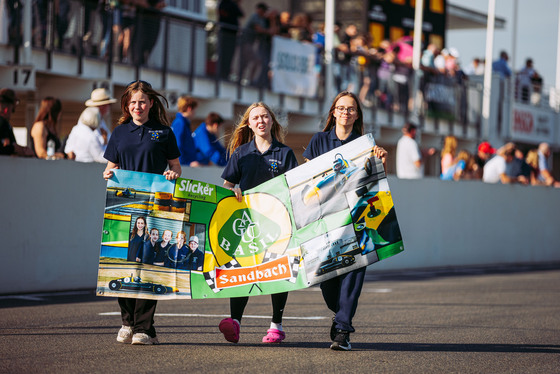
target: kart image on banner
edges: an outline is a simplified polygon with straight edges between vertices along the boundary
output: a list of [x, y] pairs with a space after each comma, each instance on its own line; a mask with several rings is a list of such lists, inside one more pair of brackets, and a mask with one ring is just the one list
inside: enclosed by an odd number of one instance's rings
[[[235, 297], [277, 293], [304, 288], [395, 255], [404, 250], [391, 194], [381, 160], [373, 156], [374, 138], [368, 134], [245, 192], [241, 203], [230, 190], [215, 185], [184, 178], [168, 182], [163, 175], [116, 170], [107, 187], [97, 286], [97, 294], [101, 296], [159, 299]], [[133, 233], [138, 221], [144, 222], [147, 236], [140, 238]]]

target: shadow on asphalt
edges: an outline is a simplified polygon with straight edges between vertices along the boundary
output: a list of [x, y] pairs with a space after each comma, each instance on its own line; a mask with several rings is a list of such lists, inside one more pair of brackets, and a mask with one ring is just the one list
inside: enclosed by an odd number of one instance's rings
[[[416, 269], [393, 271], [374, 272], [374, 268], [370, 268], [366, 274], [366, 281], [406, 281], [423, 280], [444, 277], [473, 276], [478, 275], [505, 274], [522, 273], [527, 272], [560, 270], [560, 262], [552, 262], [548, 263], [513, 264], [443, 268]], [[108, 301], [109, 298], [96, 296], [95, 290], [76, 290], [71, 291], [36, 293], [4, 295], [0, 295], [0, 309], [7, 308], [41, 305], [78, 303], [85, 302], [99, 302]]]

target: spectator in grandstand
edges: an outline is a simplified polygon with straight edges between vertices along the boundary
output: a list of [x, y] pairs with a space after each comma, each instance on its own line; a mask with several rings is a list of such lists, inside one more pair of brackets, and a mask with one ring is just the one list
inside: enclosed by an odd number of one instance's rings
[[286, 11], [282, 11], [279, 15], [279, 28], [278, 35], [284, 37], [290, 38], [291, 37], [289, 32], [291, 25], [291, 16], [290, 12]]
[[271, 54], [272, 50], [272, 37], [277, 34], [279, 29], [278, 18], [278, 11], [270, 8], [265, 15], [266, 32], [260, 35], [258, 43], [258, 51], [260, 63], [260, 70], [256, 78], [252, 83], [257, 86], [260, 87], [270, 88], [270, 83], [269, 79]]
[[530, 169], [529, 165], [525, 161], [525, 157], [522, 151], [515, 146], [514, 147], [514, 158], [511, 162], [506, 165], [506, 174], [512, 182], [515, 182], [526, 185], [530, 183]]
[[296, 41], [305, 42], [312, 42], [313, 30], [311, 24], [312, 20], [310, 15], [305, 13], [296, 13], [292, 19], [291, 26], [289, 30], [290, 37]]
[[471, 62], [464, 70], [465, 74], [470, 75], [483, 75], [484, 73], [484, 64], [479, 57], [475, 57]]
[[533, 63], [532, 59], [528, 58], [525, 63], [525, 66], [518, 72], [517, 76], [518, 90], [518, 94], [520, 94], [520, 98], [523, 103], [530, 103], [531, 95], [533, 91], [533, 82], [538, 81], [542, 79], [535, 69], [533, 67]]
[[397, 143], [396, 156], [396, 173], [398, 178], [405, 179], [417, 179], [422, 178], [424, 173], [423, 164], [426, 157], [435, 154], [435, 148], [430, 148], [422, 152], [415, 139], [417, 131], [417, 127], [411, 123], [406, 123], [402, 129], [403, 135]]
[[437, 72], [434, 61], [439, 54], [439, 50], [435, 44], [430, 43], [423, 52], [421, 58], [421, 65], [422, 69], [431, 73]]
[[540, 180], [539, 160], [538, 151], [537, 149], [532, 149], [527, 152], [527, 155], [525, 161], [530, 169], [530, 184], [534, 186], [544, 185], [544, 182]]
[[508, 143], [497, 151], [495, 156], [484, 165], [482, 181], [488, 183], [499, 183], [506, 184], [515, 183], [516, 179], [508, 176], [506, 172], [507, 170], [507, 165], [514, 161], [515, 155], [515, 147], [512, 143]]
[[218, 140], [218, 136], [220, 132], [220, 128], [223, 122], [223, 118], [218, 114], [214, 112], [210, 112], [207, 116], [205, 122], [201, 123], [198, 128], [194, 131], [192, 135], [196, 151], [196, 161], [201, 165], [210, 165], [225, 166], [227, 162], [226, 159], [226, 150]]
[[379, 102], [379, 106], [387, 110], [392, 110], [395, 84], [392, 79], [392, 75], [394, 68], [395, 53], [391, 50], [391, 46], [389, 40], [383, 40], [380, 44], [377, 50], [380, 56], [379, 66], [377, 69], [377, 87], [375, 94]]
[[103, 156], [106, 146], [100, 140], [95, 133], [101, 121], [100, 110], [96, 107], [87, 107], [81, 114], [77, 123], [72, 129], [67, 139], [64, 151], [68, 156], [68, 158], [80, 162], [98, 162], [102, 163], [107, 162]]
[[144, 65], [147, 61], [157, 41], [160, 29], [161, 19], [159, 12], [166, 6], [165, 0], [136, 0], [137, 10], [137, 15], [138, 19], [136, 24], [137, 29], [134, 30], [133, 35], [133, 50], [132, 55], [134, 65]]
[[181, 154], [179, 158], [180, 164], [193, 167], [200, 166], [196, 160], [196, 152], [192, 135], [191, 124], [190, 120], [194, 115], [198, 102], [193, 98], [186, 95], [181, 95], [177, 102], [178, 112], [171, 125], [172, 130], [176, 137], [178, 146]]
[[239, 19], [243, 17], [244, 13], [240, 7], [241, 0], [221, 0], [218, 7], [219, 35], [219, 76], [223, 79], [227, 79], [230, 73], [231, 63], [233, 60], [235, 49], [237, 42], [237, 35], [239, 27]]
[[446, 172], [441, 174], [440, 179], [445, 180], [451, 180], [472, 179], [472, 167], [474, 163], [472, 156], [468, 151], [464, 150], [460, 150], [452, 165], [446, 170]]
[[34, 123], [31, 129], [31, 146], [35, 153], [36, 157], [45, 159], [50, 158], [66, 158], [66, 155], [61, 148], [62, 144], [58, 135], [58, 130], [57, 125], [61, 115], [62, 105], [59, 99], [52, 97], [46, 97], [41, 102], [39, 110]]
[[111, 131], [106, 123], [105, 118], [110, 111], [111, 105], [117, 101], [115, 98], [112, 98], [109, 92], [106, 88], [97, 88], [92, 91], [90, 98], [85, 103], [86, 107], [98, 107], [101, 119], [99, 125], [95, 131], [95, 134], [103, 145], [106, 145], [111, 135]]
[[539, 180], [548, 186], [560, 187], [560, 182], [557, 181], [551, 173], [549, 167], [548, 163], [548, 159], [551, 153], [549, 144], [545, 142], [539, 144], [538, 149], [538, 158], [539, 176]]
[[474, 177], [476, 179], [482, 179], [483, 173], [483, 169], [486, 162], [495, 154], [495, 150], [490, 143], [485, 141], [479, 144], [476, 155], [474, 157], [474, 161], [475, 163], [473, 167]]
[[441, 152], [441, 175], [446, 174], [448, 169], [455, 163], [455, 159], [457, 147], [457, 138], [451, 135], [444, 138], [444, 143], [443, 148]]
[[338, 91], [344, 91], [353, 88], [349, 85], [353, 82], [356, 82], [355, 71], [350, 65], [352, 57], [351, 46], [351, 40], [357, 36], [358, 32], [356, 25], [350, 23], [345, 29], [338, 45], [337, 45], [335, 54], [338, 65], [340, 69], [340, 75]]
[[392, 78], [396, 85], [396, 90], [395, 109], [404, 113], [408, 113], [409, 107], [409, 99], [410, 95], [409, 88], [409, 82], [412, 71], [412, 40], [408, 37], [403, 37], [395, 43], [393, 43], [392, 48], [395, 54], [394, 64], [395, 68]]
[[236, 61], [238, 65], [239, 76], [242, 84], [256, 83], [262, 68], [263, 69], [261, 55], [259, 51], [259, 47], [262, 39], [269, 35], [268, 24], [266, 14], [269, 8], [265, 3], [260, 2], [256, 4], [254, 12], [250, 17], [243, 28], [241, 37], [240, 52]]
[[13, 90], [8, 88], [4, 88], [0, 90], [0, 155], [7, 155], [30, 156], [34, 155], [33, 151], [29, 148], [18, 145], [16, 141], [10, 121], [12, 113], [15, 112], [16, 107], [19, 103], [19, 100]]
[[507, 53], [508, 52], [502, 51], [500, 53], [500, 58], [492, 63], [492, 68], [493, 72], [495, 72], [499, 73], [502, 79], [510, 77], [512, 73], [510, 68], [508, 65], [508, 61], [509, 57]]

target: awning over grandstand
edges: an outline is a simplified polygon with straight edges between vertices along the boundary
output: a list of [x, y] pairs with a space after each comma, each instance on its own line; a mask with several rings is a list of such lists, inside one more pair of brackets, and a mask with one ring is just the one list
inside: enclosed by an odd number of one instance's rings
[[[466, 29], [487, 28], [487, 14], [472, 10], [458, 5], [452, 4], [448, 2], [447, 5], [447, 30]], [[505, 26], [505, 19], [497, 17], [495, 19], [495, 29], [503, 29]]]

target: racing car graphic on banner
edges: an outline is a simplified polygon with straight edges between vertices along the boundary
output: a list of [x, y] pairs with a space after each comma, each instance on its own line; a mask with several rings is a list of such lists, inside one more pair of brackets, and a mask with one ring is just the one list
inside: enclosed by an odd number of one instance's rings
[[327, 200], [337, 193], [350, 191], [358, 188], [366, 184], [377, 180], [385, 176], [382, 167], [380, 173], [376, 167], [376, 157], [368, 157], [361, 168], [345, 160], [341, 154], [337, 153], [333, 162], [332, 168], [329, 172], [325, 172], [323, 177], [313, 186], [305, 186], [302, 194], [303, 202], [307, 205], [315, 200], [322, 202]]
[[133, 277], [131, 273], [131, 277], [125, 277], [109, 281], [109, 289], [113, 291], [129, 290], [133, 291], [160, 294], [164, 294], [176, 292], [180, 292], [177, 288], [173, 287], [167, 287], [163, 285], [159, 284], [155, 284], [150, 282], [142, 282], [141, 277]]

